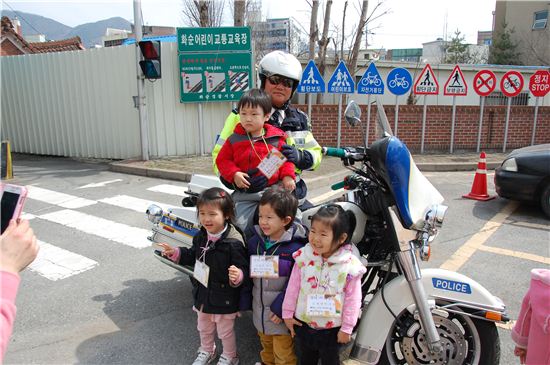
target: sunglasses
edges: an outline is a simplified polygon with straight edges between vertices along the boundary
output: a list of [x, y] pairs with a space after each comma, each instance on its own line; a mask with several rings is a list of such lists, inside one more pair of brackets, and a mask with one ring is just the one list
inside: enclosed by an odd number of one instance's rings
[[276, 75], [267, 77], [267, 78], [272, 85], [277, 85], [281, 84], [286, 87], [288, 88], [292, 88], [294, 83], [294, 81], [290, 79], [280, 76], [279, 76]]

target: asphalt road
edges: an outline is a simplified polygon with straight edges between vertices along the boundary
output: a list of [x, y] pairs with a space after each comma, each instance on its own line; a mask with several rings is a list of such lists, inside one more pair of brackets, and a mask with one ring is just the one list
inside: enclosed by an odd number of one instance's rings
[[[102, 163], [83, 163], [61, 158], [26, 157], [15, 160], [15, 184], [31, 185], [31, 194], [24, 209], [42, 245], [40, 260], [22, 274], [22, 282], [17, 300], [18, 311], [14, 330], [4, 364], [191, 364], [199, 343], [188, 277], [163, 265], [153, 258], [148, 247], [138, 237], [151, 227], [141, 208], [150, 201], [166, 205], [179, 205], [180, 195], [166, 192], [167, 187], [183, 188], [185, 184], [166, 180], [113, 173]], [[449, 208], [443, 229], [432, 247], [432, 259], [423, 267], [438, 267], [449, 264], [449, 259], [464, 246], [476, 246], [475, 252], [457, 266], [457, 270], [479, 282], [508, 305], [510, 317], [516, 319], [523, 295], [528, 287], [530, 269], [537, 267], [549, 267], [549, 224], [538, 207], [521, 205], [509, 214], [501, 214], [511, 208], [510, 202], [499, 198], [484, 203], [460, 198], [470, 190], [473, 172], [426, 173], [426, 175], [445, 197]], [[242, 364], [252, 364], [258, 360], [259, 344], [248, 313], [237, 321], [238, 345]], [[500, 364], [516, 364], [509, 329], [499, 328], [502, 354]], [[311, 197], [329, 196], [328, 188], [311, 191]], [[494, 193], [491, 174], [489, 178], [489, 192]], [[496, 218], [502, 222], [488, 226]]]

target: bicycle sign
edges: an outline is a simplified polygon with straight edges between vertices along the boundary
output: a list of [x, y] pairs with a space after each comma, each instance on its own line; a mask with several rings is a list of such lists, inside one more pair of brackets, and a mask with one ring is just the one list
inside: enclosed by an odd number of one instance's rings
[[505, 73], [500, 82], [501, 92], [505, 95], [509, 97], [513, 97], [519, 94], [522, 90], [524, 85], [524, 81], [523, 77], [520, 72], [514, 71], [509, 71]]
[[370, 63], [362, 78], [360, 80], [357, 85], [357, 92], [360, 94], [373, 94], [380, 95], [384, 94], [384, 84], [380, 75], [374, 63]]
[[403, 95], [408, 92], [412, 85], [412, 79], [411, 75], [407, 69], [401, 68], [395, 68], [388, 74], [386, 82], [391, 93], [395, 95]]
[[439, 92], [439, 85], [436, 78], [431, 66], [427, 64], [422, 71], [414, 86], [414, 93], [422, 95], [431, 95], [429, 94], [437, 95]]
[[320, 73], [313, 60], [310, 60], [305, 68], [300, 82], [297, 89], [298, 93], [325, 93], [325, 83]]

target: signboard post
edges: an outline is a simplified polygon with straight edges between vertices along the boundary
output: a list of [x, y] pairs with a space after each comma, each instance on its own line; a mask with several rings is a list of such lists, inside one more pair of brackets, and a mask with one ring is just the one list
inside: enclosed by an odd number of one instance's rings
[[328, 82], [327, 87], [329, 93], [335, 93], [340, 94], [339, 99], [338, 116], [337, 139], [337, 147], [340, 148], [341, 136], [341, 128], [342, 106], [342, 94], [347, 93], [352, 94], [355, 89], [355, 83], [353, 78], [349, 72], [344, 62], [345, 61], [340, 61], [333, 74]]
[[412, 79], [411, 75], [407, 69], [401, 68], [395, 68], [388, 74], [387, 78], [386, 83], [390, 92], [396, 95], [395, 117], [394, 126], [394, 135], [397, 136], [398, 126], [398, 106], [399, 108], [398, 99], [399, 95], [403, 95], [409, 91], [412, 86]]
[[419, 77], [416, 81], [414, 85], [414, 93], [418, 95], [424, 95], [424, 102], [422, 122], [421, 145], [421, 153], [424, 153], [425, 130], [426, 126], [427, 100], [427, 95], [437, 95], [439, 92], [439, 84], [431, 67], [428, 63], [421, 72]]
[[535, 135], [537, 123], [539, 97], [544, 97], [550, 90], [550, 71], [546, 70], [538, 70], [530, 77], [529, 84], [529, 89], [535, 98], [535, 108], [533, 129], [532, 134], [531, 141], [531, 145], [535, 145]]
[[204, 137], [202, 111], [202, 102], [213, 101], [237, 101], [245, 91], [251, 88], [253, 84], [252, 53], [250, 27], [218, 27], [216, 28], [177, 28], [178, 56], [180, 79], [180, 103], [193, 102], [198, 102], [198, 113], [200, 154], [204, 156]]
[[360, 80], [357, 85], [357, 90], [358, 94], [367, 94], [367, 118], [365, 138], [365, 146], [368, 146], [370, 123], [371, 108], [370, 95], [372, 94], [376, 95], [380, 95], [384, 94], [384, 84], [381, 75], [376, 67], [374, 62], [371, 62], [368, 67], [363, 76]]
[[477, 143], [477, 147], [476, 152], [479, 153], [480, 151], [480, 147], [482, 128], [483, 117], [484, 111], [484, 107], [485, 97], [491, 94], [494, 90], [496, 86], [496, 76], [492, 71], [488, 70], [480, 70], [474, 77], [473, 82], [473, 86], [474, 90], [480, 97], [480, 113], [478, 134]]
[[513, 97], [519, 94], [522, 90], [524, 85], [524, 81], [523, 77], [519, 72], [515, 71], [509, 71], [505, 73], [500, 82], [501, 92], [508, 97], [507, 109], [506, 113], [505, 124], [503, 147], [502, 152], [506, 151], [507, 138], [508, 134], [509, 119], [511, 107], [511, 101]]
[[[310, 60], [303, 71], [301, 79], [299, 84], [296, 90], [300, 93], [312, 94], [313, 93], [325, 93], [325, 83], [317, 67], [314, 62], [314, 60]], [[311, 119], [312, 97], [311, 99], [311, 95], [308, 99], [308, 117]]]
[[453, 154], [454, 138], [455, 123], [456, 109], [456, 96], [467, 96], [467, 85], [463, 74], [459, 66], [456, 65], [445, 84], [444, 89], [444, 95], [452, 95], [453, 97], [452, 111], [451, 130], [450, 153]]

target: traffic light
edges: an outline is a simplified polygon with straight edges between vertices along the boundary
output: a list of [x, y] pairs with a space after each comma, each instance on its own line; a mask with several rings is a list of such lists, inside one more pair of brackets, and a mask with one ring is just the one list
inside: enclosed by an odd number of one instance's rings
[[145, 78], [150, 79], [161, 79], [161, 52], [160, 41], [149, 41], [140, 41], [139, 46], [142, 54], [143, 60], [139, 62], [140, 66]]

